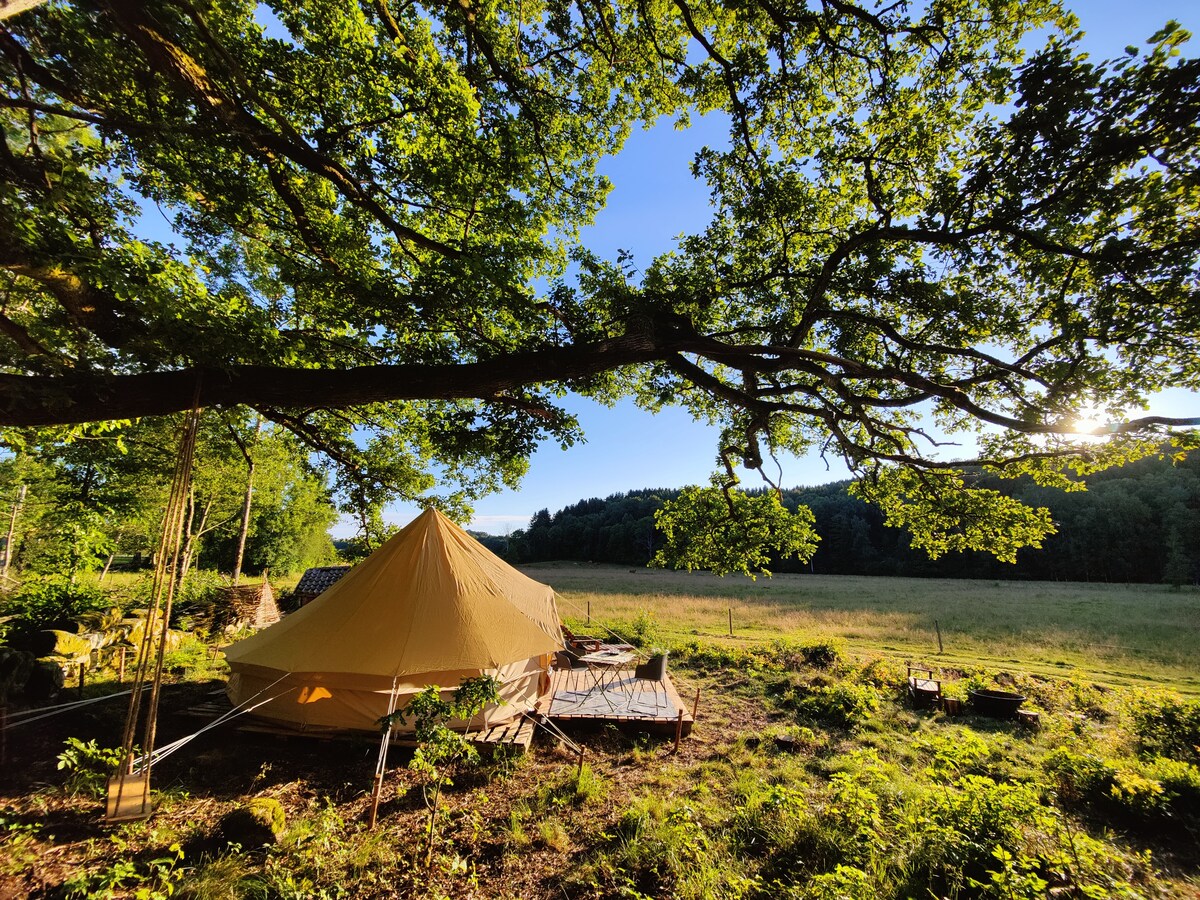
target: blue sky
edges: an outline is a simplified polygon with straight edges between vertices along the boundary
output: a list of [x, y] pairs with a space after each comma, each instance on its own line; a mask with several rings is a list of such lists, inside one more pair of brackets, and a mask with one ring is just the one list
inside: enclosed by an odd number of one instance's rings
[[[652, 416], [625, 401], [610, 409], [584, 398], [569, 397], [563, 405], [579, 419], [587, 441], [564, 451], [550, 443], [533, 456], [530, 469], [519, 490], [508, 490], [480, 500], [470, 527], [499, 535], [526, 526], [533, 513], [544, 507], [553, 511], [578, 500], [643, 487], [675, 487], [706, 482], [715, 465], [716, 431], [674, 408]], [[725, 132], [721, 121], [698, 119], [688, 131], [675, 131], [669, 122], [632, 134], [623, 152], [601, 167], [614, 186], [607, 205], [583, 236], [584, 244], [602, 256], [613, 257], [618, 249], [629, 250], [639, 268], [672, 246], [679, 233], [699, 230], [710, 218], [707, 187], [691, 178], [689, 166], [695, 152], [707, 143], [723, 143]], [[1171, 18], [1194, 30], [1200, 30], [1200, 18], [1193, 3], [1182, 0], [1081, 0], [1073, 5], [1086, 36], [1083, 47], [1096, 59], [1119, 55], [1129, 43], [1140, 44]], [[783, 485], [812, 485], [848, 477], [836, 458], [827, 463], [815, 458], [783, 458]], [[1165, 414], [1194, 415], [1200, 406], [1193, 395], [1175, 392], [1155, 408]], [[419, 511], [412, 505], [398, 505], [389, 509], [387, 519], [402, 525]], [[1200, 52], [1200, 37], [1187, 47], [1188, 53]]]

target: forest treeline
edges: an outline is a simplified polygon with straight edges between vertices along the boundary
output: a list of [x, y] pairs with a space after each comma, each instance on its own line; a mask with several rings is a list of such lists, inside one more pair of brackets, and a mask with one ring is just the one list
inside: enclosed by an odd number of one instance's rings
[[[1057, 530], [1040, 549], [1021, 550], [1016, 565], [1003, 563], [986, 553], [951, 554], [935, 561], [910, 547], [907, 532], [885, 526], [881, 510], [848, 494], [849, 481], [783, 491], [785, 506], [808, 505], [815, 515], [820, 544], [811, 563], [776, 559], [772, 571], [905, 576], [1190, 584], [1200, 582], [1200, 460], [1194, 456], [1176, 464], [1166, 459], [1147, 459], [1089, 477], [1087, 490], [1065, 493], [1020, 480], [981, 479], [981, 483], [1032, 505], [1050, 508]], [[545, 508], [534, 515], [528, 528], [495, 541], [494, 547], [515, 562], [569, 560], [645, 566], [661, 540], [654, 527], [654, 513], [664, 501], [677, 497], [678, 490], [646, 489], [579, 501], [554, 513]]]

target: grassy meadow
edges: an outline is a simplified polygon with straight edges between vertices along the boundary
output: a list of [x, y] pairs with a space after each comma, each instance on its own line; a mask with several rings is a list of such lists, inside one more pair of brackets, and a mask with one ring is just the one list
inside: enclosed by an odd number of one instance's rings
[[[649, 616], [661, 643], [679, 643], [694, 638], [742, 646], [782, 639], [841, 638], [855, 652], [922, 661], [941, 667], [977, 665], [1039, 675], [1078, 676], [1110, 687], [1165, 686], [1187, 694], [1200, 694], [1200, 590], [1153, 585], [1120, 585], [1089, 583], [1009, 582], [784, 574], [753, 580], [743, 577], [573, 564], [547, 564], [524, 567], [528, 574], [555, 587], [560, 596], [560, 612], [571, 624], [586, 625], [589, 605], [593, 624], [620, 629]], [[943, 651], [939, 654], [935, 620], [941, 632]], [[729, 610], [733, 620], [733, 638], [729, 637]]]

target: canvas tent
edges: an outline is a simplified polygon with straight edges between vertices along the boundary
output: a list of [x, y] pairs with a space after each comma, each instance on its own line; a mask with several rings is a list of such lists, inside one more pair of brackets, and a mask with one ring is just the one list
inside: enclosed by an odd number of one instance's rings
[[549, 686], [548, 669], [553, 653], [562, 646], [554, 591], [511, 568], [439, 512], [428, 509], [311, 603], [268, 628], [232, 646], [225, 652], [231, 671], [227, 692], [234, 705], [264, 703], [253, 714], [300, 725], [377, 731], [394, 691], [397, 709], [429, 684], [452, 689], [464, 679], [488, 672], [499, 680], [502, 704], [485, 711], [481, 725], [500, 723], [531, 707]]

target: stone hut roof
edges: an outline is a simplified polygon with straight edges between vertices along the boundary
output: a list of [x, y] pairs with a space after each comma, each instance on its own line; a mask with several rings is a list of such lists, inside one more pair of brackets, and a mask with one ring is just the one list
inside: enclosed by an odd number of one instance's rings
[[314, 599], [339, 580], [351, 569], [350, 565], [317, 567], [306, 570], [292, 593], [293, 603], [298, 606], [302, 606]]

